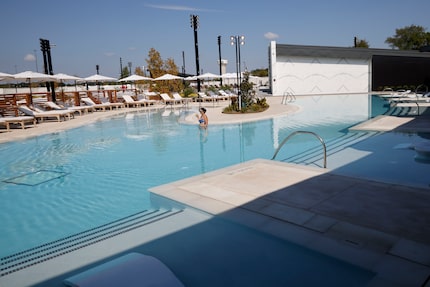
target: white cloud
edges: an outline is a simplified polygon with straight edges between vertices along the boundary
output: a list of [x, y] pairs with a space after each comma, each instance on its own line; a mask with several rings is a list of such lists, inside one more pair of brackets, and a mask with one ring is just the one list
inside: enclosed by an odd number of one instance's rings
[[150, 7], [151, 8], [167, 10], [181, 11], [200, 12], [198, 11], [211, 12], [215, 12], [219, 10], [213, 10], [196, 8], [187, 6], [171, 5], [163, 5], [149, 4], [145, 4], [146, 7]]
[[36, 61], [36, 59], [34, 55], [32, 54], [27, 54], [26, 56], [25, 54], [24, 60], [27, 61]]
[[137, 48], [135, 47], [129, 47], [128, 50], [131, 51], [137, 50]]
[[270, 40], [273, 40], [279, 38], [279, 35], [275, 33], [271, 32], [268, 32], [264, 34], [264, 37]]
[[105, 52], [104, 55], [108, 57], [111, 57], [115, 55], [115, 53], [113, 52]]
[[198, 11], [198, 9], [190, 7], [185, 6], [167, 5], [160, 5], [146, 4], [145, 6], [152, 8], [167, 10], [185, 11]]

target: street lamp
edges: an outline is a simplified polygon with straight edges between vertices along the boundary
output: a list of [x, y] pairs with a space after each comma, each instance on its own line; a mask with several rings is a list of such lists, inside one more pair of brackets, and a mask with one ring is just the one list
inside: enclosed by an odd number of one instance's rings
[[[222, 65], [221, 48], [221, 36], [218, 36], [217, 38], [219, 57], [219, 72], [220, 76], [222, 76]], [[223, 84], [222, 79], [222, 77], [220, 77], [220, 86], [224, 85]]]
[[[50, 75], [54, 75], [52, 65], [51, 51], [51, 47], [53, 47], [56, 45], [51, 45], [49, 41], [50, 40], [40, 38], [40, 44], [41, 50], [43, 54], [44, 68], [44, 73]], [[51, 93], [51, 100], [56, 103], [55, 87], [54, 82], [48, 82], [47, 84], [47, 88]]]
[[230, 36], [231, 44], [231, 45], [235, 45], [236, 53], [236, 68], [237, 80], [238, 100], [239, 110], [241, 110], [242, 103], [241, 82], [241, 67], [240, 50], [240, 46], [245, 44], [245, 36]]
[[[198, 43], [198, 37], [197, 32], [199, 24], [199, 16], [197, 15], [190, 15], [191, 27], [193, 28], [194, 32], [195, 53], [196, 69], [196, 76], [199, 76], [200, 74], [199, 60]], [[200, 91], [200, 79], [198, 79], [197, 82], [197, 87], [199, 93]]]

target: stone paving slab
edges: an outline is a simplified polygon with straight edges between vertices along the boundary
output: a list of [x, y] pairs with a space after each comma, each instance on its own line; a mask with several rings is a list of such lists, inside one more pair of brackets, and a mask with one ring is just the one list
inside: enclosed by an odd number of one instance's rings
[[[426, 189], [383, 183], [331, 174], [329, 170], [302, 166], [261, 159], [257, 159], [194, 177], [153, 188], [149, 191], [216, 215], [222, 216], [303, 245], [318, 249], [336, 257], [372, 270], [379, 274], [371, 286], [384, 286], [390, 282], [407, 282], [406, 286], [419, 286], [417, 282], [423, 283], [430, 274], [430, 192]], [[355, 255], [354, 259], [349, 257], [354, 248], [369, 256]], [[330, 249], [330, 240], [334, 240], [338, 247]], [[290, 225], [295, 231], [286, 232]], [[353, 249], [343, 249], [346, 245]], [[410, 275], [404, 274], [407, 268]]]

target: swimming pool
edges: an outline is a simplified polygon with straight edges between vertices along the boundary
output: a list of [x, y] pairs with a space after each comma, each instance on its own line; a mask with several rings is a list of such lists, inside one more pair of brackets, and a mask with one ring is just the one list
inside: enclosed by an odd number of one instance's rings
[[[179, 124], [184, 113], [168, 109], [159, 112], [147, 111], [119, 116], [80, 128], [13, 143], [0, 145], [0, 154], [5, 168], [0, 171], [0, 186], [1, 206], [0, 219], [3, 228], [0, 232], [0, 246], [8, 246], [1, 249], [0, 257], [6, 257], [12, 254], [112, 222], [152, 208], [148, 188], [256, 158], [271, 158], [280, 140], [296, 129], [314, 129], [326, 140], [339, 138], [347, 133], [346, 128], [369, 118], [372, 114], [367, 98], [358, 99], [339, 97], [332, 102], [333, 98], [310, 97], [297, 102], [307, 108], [301, 113], [258, 122], [229, 125], [211, 126], [207, 133], [191, 125]], [[315, 146], [315, 140], [301, 137], [291, 142], [287, 153], [299, 153]], [[337, 105], [340, 100], [347, 106], [354, 102], [354, 109], [341, 113]]]

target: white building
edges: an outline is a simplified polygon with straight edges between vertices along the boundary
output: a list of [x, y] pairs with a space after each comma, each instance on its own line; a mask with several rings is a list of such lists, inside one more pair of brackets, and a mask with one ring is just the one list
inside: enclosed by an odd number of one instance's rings
[[383, 86], [410, 85], [416, 85], [425, 84], [429, 87], [430, 75], [430, 53], [415, 51], [404, 51], [384, 49], [353, 48], [293, 45], [278, 44], [273, 40], [269, 47], [269, 84], [273, 95], [283, 95], [287, 93], [298, 95], [361, 93], [366, 93], [377, 90], [382, 90]]

